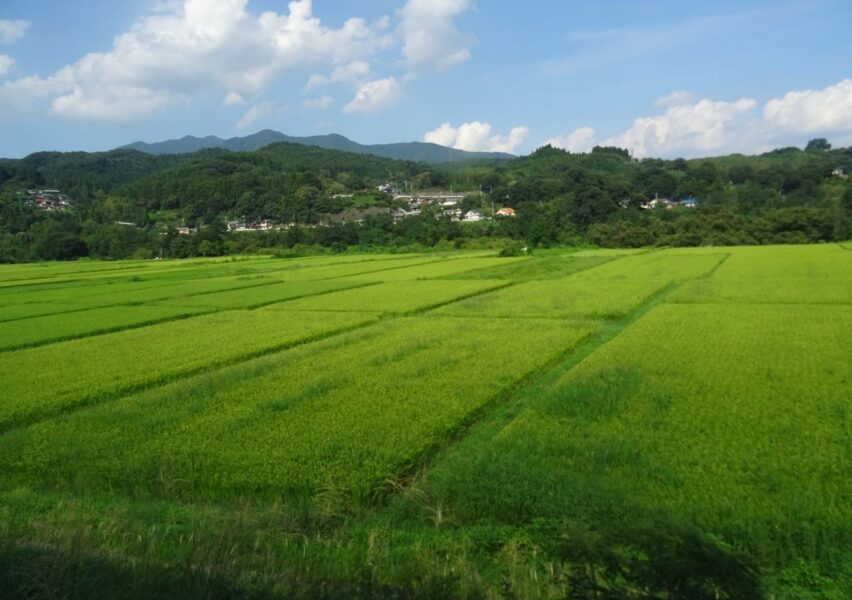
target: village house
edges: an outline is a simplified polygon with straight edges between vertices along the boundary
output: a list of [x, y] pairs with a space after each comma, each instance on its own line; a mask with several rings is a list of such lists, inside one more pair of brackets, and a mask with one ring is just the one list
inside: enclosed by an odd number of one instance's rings
[[269, 219], [265, 219], [249, 224], [243, 221], [229, 221], [227, 224], [227, 230], [230, 232], [246, 232], [267, 231], [275, 229], [275, 225]]
[[71, 202], [71, 198], [60, 191], [55, 189], [44, 189], [42, 190], [28, 190], [27, 194], [29, 201], [36, 205], [40, 209], [48, 211], [66, 211], [70, 206]]
[[508, 207], [503, 207], [496, 211], [495, 217], [516, 217], [516, 212], [514, 208]]
[[397, 222], [407, 218], [419, 216], [421, 212], [419, 208], [411, 208], [407, 210], [402, 208], [398, 208], [392, 213], [394, 221]]
[[675, 207], [677, 203], [669, 199], [665, 198], [661, 198], [655, 197], [655, 198], [642, 204], [641, 208], [646, 210], [653, 209], [660, 207], [667, 209], [671, 209]]
[[459, 208], [454, 208], [443, 211], [443, 216], [453, 221], [460, 221], [464, 215], [464, 212]]

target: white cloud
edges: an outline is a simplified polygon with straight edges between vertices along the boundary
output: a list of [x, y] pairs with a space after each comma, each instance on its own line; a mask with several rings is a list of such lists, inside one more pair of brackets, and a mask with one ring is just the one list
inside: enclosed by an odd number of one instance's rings
[[585, 126], [577, 129], [570, 134], [566, 136], [559, 137], [559, 136], [551, 138], [545, 141], [545, 145], [550, 145], [557, 148], [561, 148], [574, 153], [589, 152], [594, 145], [595, 133], [595, 129]]
[[[129, 31], [116, 37], [112, 49], [104, 53], [91, 53], [49, 77], [36, 79], [35, 85], [53, 90], [53, 94], [44, 94], [54, 114], [67, 118], [97, 121], [125, 121], [145, 117], [158, 110], [190, 101], [195, 95], [211, 89], [223, 89], [244, 99], [255, 97], [284, 73], [347, 64], [364, 59], [393, 44], [386, 32], [387, 19], [371, 24], [360, 18], [350, 18], [338, 29], [326, 27], [312, 13], [311, 0], [289, 2], [287, 15], [268, 11], [255, 18], [245, 10], [248, 0], [186, 0], [178, 7], [166, 5], [161, 12], [140, 18]], [[34, 83], [6, 82], [0, 89], [0, 110], [11, 105], [26, 109], [26, 103], [12, 97], [17, 89]]]
[[821, 90], [807, 90], [790, 92], [781, 98], [769, 100], [764, 108], [763, 115], [767, 124], [778, 129], [805, 134], [824, 133], [852, 130], [852, 80], [846, 79], [834, 85], [829, 86]]
[[324, 96], [317, 98], [308, 98], [302, 101], [302, 108], [305, 110], [324, 111], [330, 109], [334, 104], [334, 99], [329, 96]]
[[310, 76], [303, 89], [303, 93], [308, 93], [316, 89], [325, 87], [332, 83], [360, 83], [367, 79], [371, 76], [371, 69], [368, 62], [361, 60], [357, 60], [335, 66], [329, 77], [321, 74], [314, 74]]
[[329, 83], [329, 79], [323, 75], [317, 74], [312, 74], [309, 78], [305, 86], [303, 91], [306, 93], [310, 92], [318, 88], [327, 86]]
[[[769, 99], [758, 113], [756, 100], [744, 98], [732, 102], [697, 99], [688, 92], [676, 91], [655, 101], [656, 105], [666, 107], [660, 115], [637, 118], [627, 130], [598, 142], [602, 145], [626, 148], [637, 158], [647, 157], [702, 156], [732, 152], [759, 153], [783, 146], [803, 146], [809, 137], [817, 134], [828, 138], [837, 145], [852, 144], [852, 80], [846, 79], [818, 90], [792, 91], [779, 98]], [[567, 136], [550, 138], [546, 143], [573, 151], [584, 151], [595, 143], [595, 131], [585, 126]]]
[[0, 19], [0, 43], [7, 44], [11, 44], [22, 37], [23, 37], [30, 24], [29, 22], [21, 20], [10, 20]]
[[695, 101], [695, 95], [688, 91], [680, 90], [676, 90], [667, 95], [657, 99], [655, 102], [656, 105], [666, 107], [679, 106], [689, 104]]
[[244, 129], [250, 126], [257, 121], [277, 111], [275, 104], [271, 102], [262, 102], [251, 107], [240, 119], [237, 124], [237, 129]]
[[73, 88], [70, 71], [64, 68], [55, 74], [45, 78], [30, 76], [12, 81], [7, 81], [0, 84], [0, 119], [25, 112], [31, 108], [32, 103], [48, 101], [52, 98]]
[[454, 145], [458, 136], [458, 129], [452, 126], [448, 122], [443, 124], [434, 130], [427, 132], [424, 136], [424, 141], [444, 146], [451, 147]]
[[514, 127], [507, 136], [492, 135], [492, 126], [485, 122], [473, 121], [454, 127], [449, 123], [445, 123], [424, 135], [424, 141], [467, 151], [483, 151], [512, 153], [525, 140], [529, 130], [525, 127]]
[[402, 95], [402, 90], [398, 81], [393, 77], [389, 77], [384, 79], [367, 82], [360, 87], [352, 101], [343, 107], [343, 111], [347, 113], [360, 112], [372, 112], [389, 106], [396, 102]]
[[7, 55], [0, 53], [0, 75], [3, 75], [9, 71], [15, 62], [13, 58]]
[[626, 148], [636, 157], [700, 154], [722, 150], [741, 140], [744, 132], [753, 122], [753, 117], [749, 114], [756, 106], [755, 100], [745, 98], [732, 102], [703, 100], [690, 104], [681, 104], [669, 107], [661, 116], [637, 118], [630, 128], [620, 134], [602, 141], [602, 145]]
[[362, 61], [354, 61], [350, 63], [336, 67], [332, 72], [330, 80], [335, 83], [349, 83], [361, 81], [370, 77], [371, 73], [371, 69], [369, 63]]
[[241, 95], [235, 92], [231, 91], [226, 96], [223, 102], [225, 106], [233, 106], [241, 104], [245, 102]]
[[456, 17], [470, 8], [472, 0], [408, 0], [400, 12], [401, 17], [400, 32], [403, 39], [403, 56], [408, 66], [415, 70], [431, 68], [440, 72], [467, 61], [471, 55], [468, 46], [472, 43], [472, 38], [459, 32], [453, 22]]

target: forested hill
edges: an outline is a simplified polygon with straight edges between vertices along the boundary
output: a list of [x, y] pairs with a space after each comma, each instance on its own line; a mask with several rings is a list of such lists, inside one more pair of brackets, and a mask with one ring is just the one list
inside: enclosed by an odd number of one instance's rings
[[[38, 153], [19, 160], [0, 160], [0, 262], [83, 256], [117, 258], [129, 256], [216, 254], [312, 244], [340, 249], [350, 246], [478, 246], [584, 244], [611, 246], [766, 244], [848, 240], [852, 231], [852, 148], [831, 149], [823, 139], [805, 149], [785, 148], [757, 156], [734, 155], [690, 160], [632, 159], [624, 149], [598, 148], [587, 154], [574, 154], [547, 146], [517, 160], [433, 165], [286, 143], [273, 144], [256, 151], [203, 150], [195, 153], [157, 156], [126, 149], [100, 153]], [[502, 205], [515, 208], [518, 217], [461, 224], [435, 208], [395, 221], [389, 213], [402, 205], [376, 188], [387, 182], [403, 190], [468, 192], [458, 209], [489, 215]], [[28, 188], [57, 188], [74, 199], [69, 210], [58, 212], [41, 211], [27, 196]], [[300, 225], [279, 231], [239, 235], [225, 234], [223, 224], [230, 220]], [[163, 238], [163, 232], [179, 227], [198, 228], [198, 234], [187, 236]]]
[[0, 159], [0, 189], [19, 191], [29, 188], [49, 187], [58, 188], [76, 197], [88, 198], [109, 193], [127, 183], [189, 160], [189, 156], [153, 156], [130, 150], [115, 150], [107, 152], [88, 153], [84, 152], [38, 152], [21, 159]]
[[496, 152], [468, 152], [430, 143], [416, 142], [364, 145], [337, 134], [302, 137], [289, 136], [276, 131], [267, 129], [248, 136], [223, 139], [215, 136], [197, 137], [191, 136], [154, 143], [135, 142], [119, 149], [130, 149], [154, 155], [190, 153], [209, 148], [219, 148], [238, 152], [259, 150], [271, 144], [285, 142], [361, 154], [366, 154], [395, 159], [438, 164], [452, 162], [461, 162], [475, 160], [507, 160], [515, 157], [511, 154]]
[[327, 182], [328, 192], [339, 193], [383, 182], [394, 177], [401, 180], [432, 169], [428, 165], [286, 143], [278, 143], [253, 152], [232, 152], [219, 149], [202, 150], [191, 154], [152, 155], [133, 150], [117, 150], [96, 153], [76, 152], [39, 152], [20, 159], [0, 159], [0, 191], [21, 192], [31, 188], [58, 188], [85, 205], [109, 196], [142, 200], [164, 200], [171, 196], [201, 200], [223, 196], [238, 197], [247, 192], [251, 194], [274, 193], [278, 196], [294, 191], [281, 181], [317, 181], [324, 178], [339, 178], [345, 185], [334, 186], [332, 181]]
[[175, 210], [193, 225], [199, 218], [208, 222], [217, 218], [244, 217], [251, 219], [271, 219], [282, 222], [298, 221], [304, 223], [316, 222], [320, 215], [336, 212], [344, 208], [334, 197], [358, 192], [373, 193], [378, 185], [388, 181], [400, 182], [414, 180], [431, 184], [431, 168], [424, 164], [279, 142], [254, 152], [232, 152], [221, 150], [206, 150], [190, 155], [189, 159], [164, 170], [132, 181], [121, 189], [119, 195], [150, 211]]

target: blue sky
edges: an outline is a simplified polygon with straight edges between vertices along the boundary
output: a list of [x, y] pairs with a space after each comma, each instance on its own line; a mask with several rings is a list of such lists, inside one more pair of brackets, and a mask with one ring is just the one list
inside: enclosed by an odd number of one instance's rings
[[0, 8], [0, 157], [19, 157], [38, 150], [106, 150], [135, 140], [156, 141], [191, 134], [230, 137], [269, 127], [295, 136], [337, 132], [363, 143], [427, 140], [466, 149], [526, 153], [547, 142], [580, 152], [598, 143], [628, 147], [635, 156], [697, 156], [736, 152], [756, 152], [826, 136], [836, 145], [852, 145], [852, 4], [847, 0], [681, 2], [667, 0], [582, 2], [567, 0], [304, 0], [290, 3], [277, 0], [73, 0], [4, 0]]

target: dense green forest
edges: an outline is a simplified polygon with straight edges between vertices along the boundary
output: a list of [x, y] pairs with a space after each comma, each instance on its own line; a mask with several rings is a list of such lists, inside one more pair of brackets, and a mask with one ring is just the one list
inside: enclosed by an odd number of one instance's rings
[[[844, 174], [852, 171], [852, 148], [833, 149], [823, 140], [814, 140], [803, 150], [788, 147], [757, 156], [734, 155], [691, 160], [633, 159], [624, 149], [599, 147], [587, 154], [574, 154], [547, 146], [516, 160], [432, 165], [282, 143], [251, 152], [204, 150], [193, 154], [152, 156], [128, 149], [99, 153], [38, 153], [19, 160], [0, 160], [0, 262], [74, 258], [177, 257], [263, 251], [296, 252], [312, 247], [341, 251], [351, 247], [507, 247], [593, 244], [606, 247], [719, 245], [822, 242], [848, 239], [852, 230], [852, 182]], [[517, 217], [462, 224], [429, 210], [395, 222], [390, 212], [395, 203], [390, 195], [375, 193], [376, 186], [385, 182], [407, 190], [450, 190], [467, 192], [462, 208], [489, 211], [506, 205], [517, 209]], [[32, 204], [25, 191], [35, 188], [56, 188], [74, 198], [69, 211], [45, 212]], [[352, 207], [359, 193], [372, 195], [372, 205], [386, 208], [355, 222], [330, 224], [328, 217]], [[293, 225], [269, 232], [227, 233], [224, 222], [232, 219], [261, 220]], [[651, 198], [696, 198], [698, 207], [642, 209]], [[177, 227], [198, 228], [193, 235], [179, 235]]]

